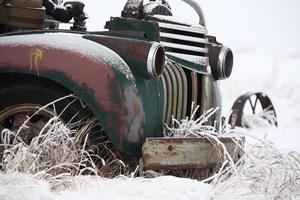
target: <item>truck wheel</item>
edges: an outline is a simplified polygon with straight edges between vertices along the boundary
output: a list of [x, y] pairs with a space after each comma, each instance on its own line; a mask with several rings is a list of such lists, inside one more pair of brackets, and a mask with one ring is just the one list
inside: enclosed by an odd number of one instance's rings
[[[70, 95], [72, 93], [59, 85], [48, 80], [40, 78], [31, 78], [27, 76], [6, 76], [4, 77], [0, 75], [0, 134], [5, 128], [16, 133], [27, 119], [26, 126], [23, 127], [19, 134], [23, 141], [29, 144], [34, 137], [38, 135], [46, 124], [53, 116], [57, 116], [64, 124], [68, 124], [72, 129], [81, 128], [86, 124], [92, 121], [93, 123], [89, 124], [91, 128], [86, 145], [86, 150], [97, 156], [93, 157], [95, 164], [100, 167], [102, 166], [102, 158], [108, 164], [98, 169], [103, 176], [111, 177], [119, 175], [119, 170], [123, 170], [124, 164], [116, 161], [124, 159], [129, 162], [135, 164], [136, 160], [123, 154], [114, 146], [109, 138], [104, 132], [94, 115], [82, 102], [78, 97]], [[76, 136], [76, 144], [82, 145], [86, 138], [87, 130], [81, 134]], [[4, 149], [0, 144], [0, 160], [1, 160]], [[3, 143], [0, 136], [0, 143]]]
[[65, 124], [82, 120], [84, 115], [85, 114], [90, 113], [88, 111], [78, 97], [70, 95], [70, 92], [65, 89], [61, 86], [44, 79], [35, 79], [12, 75], [4, 78], [0, 77], [0, 133], [5, 129], [9, 129], [10, 131], [17, 132], [26, 120], [27, 122], [20, 132], [22, 139], [29, 144], [33, 137], [37, 136], [46, 124], [50, 118], [56, 116]]
[[232, 107], [232, 112], [229, 119], [229, 123], [233, 129], [235, 126], [247, 128], [252, 128], [256, 126], [263, 126], [267, 124], [271, 125], [278, 126], [277, 117], [274, 107], [270, 98], [266, 95], [260, 92], [253, 93], [247, 93], [239, 97], [234, 103]]

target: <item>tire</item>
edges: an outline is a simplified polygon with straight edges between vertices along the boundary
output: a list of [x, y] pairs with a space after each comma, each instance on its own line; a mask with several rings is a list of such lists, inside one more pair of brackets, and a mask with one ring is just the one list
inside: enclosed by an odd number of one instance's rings
[[[12, 131], [17, 131], [28, 117], [31, 117], [26, 125], [30, 127], [31, 129], [30, 133], [25, 133], [27, 134], [25, 142], [30, 142], [33, 137], [38, 134], [51, 117], [57, 116], [64, 124], [68, 124], [70, 125], [83, 120], [86, 116], [90, 116], [91, 113], [87, 107], [82, 103], [78, 97], [71, 95], [71, 92], [61, 86], [46, 79], [19, 75], [10, 75], [4, 77], [0, 76], [0, 133], [4, 129], [8, 129]], [[37, 113], [36, 112], [40, 109], [42, 110]], [[80, 122], [75, 124], [79, 126]], [[58, 99], [62, 100], [57, 101]]]
[[[0, 76], [0, 134], [4, 129], [8, 129], [13, 132], [17, 132], [29, 115], [30, 119], [26, 124], [29, 128], [24, 131], [20, 131], [20, 136], [23, 141], [29, 144], [33, 138], [39, 134], [42, 129], [52, 116], [57, 116], [65, 124], [72, 128], [73, 130], [82, 128], [88, 122], [93, 122], [90, 127], [89, 131], [85, 131], [77, 135], [76, 138], [77, 143], [82, 147], [83, 142], [86, 142], [85, 148], [94, 155], [98, 155], [92, 158], [96, 165], [102, 166], [102, 159], [111, 164], [108, 167], [114, 166], [115, 160], [121, 159], [121, 154], [114, 146], [109, 138], [104, 132], [92, 112], [82, 102], [77, 96], [70, 96], [71, 92], [59, 85], [46, 79], [29, 76], [17, 75], [4, 76], [6, 77]], [[4, 148], [0, 146], [0, 160], [3, 155]], [[111, 174], [111, 170], [105, 170], [104, 174], [108, 171], [109, 177]], [[36, 113], [40, 108], [44, 108], [40, 112]], [[3, 143], [0, 136], [0, 143], [3, 144]], [[89, 136], [86, 141], [87, 134], [88, 132]], [[57, 100], [62, 98], [64, 99], [57, 101]]]

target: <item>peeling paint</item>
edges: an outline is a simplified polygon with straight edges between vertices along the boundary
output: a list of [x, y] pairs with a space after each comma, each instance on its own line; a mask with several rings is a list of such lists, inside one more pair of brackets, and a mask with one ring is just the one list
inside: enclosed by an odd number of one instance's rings
[[145, 114], [143, 109], [143, 105], [141, 99], [137, 97], [132, 87], [126, 87], [124, 92], [125, 96], [125, 105], [127, 109], [126, 117], [126, 121], [129, 122], [127, 127], [128, 129], [127, 134], [128, 132], [127, 139], [131, 142], [138, 142], [144, 135], [144, 131], [141, 124], [145, 123]]

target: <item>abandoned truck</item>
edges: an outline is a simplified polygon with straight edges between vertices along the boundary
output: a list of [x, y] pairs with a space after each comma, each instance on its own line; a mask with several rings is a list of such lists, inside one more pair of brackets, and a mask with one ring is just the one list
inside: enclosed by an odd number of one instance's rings
[[[78, 15], [74, 15], [74, 23], [70, 30], [60, 30], [58, 21], [45, 15], [47, 12], [40, 1], [29, 1], [15, 0], [2, 2], [0, 9], [0, 131], [6, 128], [16, 132], [27, 119], [28, 134], [24, 136], [28, 141], [39, 132], [52, 116], [58, 116], [64, 124], [73, 121], [84, 121], [84, 116], [91, 115], [96, 117], [102, 127], [98, 134], [105, 134], [120, 151], [135, 158], [143, 158], [145, 168], [154, 169], [171, 168], [204, 168], [217, 162], [212, 145], [204, 138], [179, 138], [167, 139], [162, 137], [164, 124], [171, 126], [172, 118], [180, 120], [190, 115], [193, 103], [200, 106], [195, 119], [211, 108], [222, 107], [219, 85], [219, 81], [229, 77], [233, 67], [233, 52], [218, 42], [214, 36], [208, 35], [201, 7], [194, 0], [182, 0], [193, 8], [199, 16], [199, 24], [191, 25], [173, 20], [171, 6], [165, 1], [151, 1], [145, 4], [142, 0], [127, 0], [120, 17], [112, 17], [105, 25], [107, 31], [97, 32], [88, 32], [85, 28], [86, 17], [82, 17], [84, 4], [79, 2], [74, 2], [69, 5], [79, 8]], [[229, 122], [233, 126], [247, 126], [243, 123], [244, 107], [249, 101], [253, 114], [258, 104], [263, 109], [275, 111], [269, 98], [261, 93], [250, 93], [240, 97], [235, 103]], [[206, 123], [219, 128], [223, 122], [220, 108]], [[236, 146], [229, 139], [224, 142], [232, 149]]]

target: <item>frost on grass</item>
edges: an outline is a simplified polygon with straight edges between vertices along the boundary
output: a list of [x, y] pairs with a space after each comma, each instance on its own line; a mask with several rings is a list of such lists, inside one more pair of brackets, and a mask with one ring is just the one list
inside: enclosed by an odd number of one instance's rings
[[[211, 193], [214, 199], [230, 200], [235, 199], [295, 199], [300, 198], [300, 156], [299, 152], [292, 151], [288, 152], [278, 150], [274, 145], [264, 139], [255, 138], [254, 136], [247, 134], [247, 130], [243, 129], [230, 129], [226, 122], [219, 131], [214, 127], [205, 125], [211, 116], [216, 112], [216, 109], [212, 109], [206, 112], [199, 118], [195, 120], [193, 119], [197, 110], [197, 106], [190, 118], [179, 121], [173, 119], [173, 128], [167, 127], [166, 137], [206, 137], [214, 144], [216, 148], [220, 150], [220, 159], [222, 162], [215, 174], [210, 174], [211, 176], [203, 181], [212, 185], [212, 189]], [[239, 145], [237, 138], [246, 137], [246, 144], [243, 155], [237, 162], [233, 162], [233, 159], [227, 150], [225, 145], [221, 140], [222, 137], [230, 137]], [[255, 118], [256, 122], [251, 124], [251, 127], [263, 127], [258, 125], [265, 127], [276, 124], [269, 122], [275, 119], [274, 113], [269, 112], [265, 112]], [[255, 139], [253, 144], [247, 144], [247, 138]]]
[[57, 117], [52, 117], [45, 126], [44, 129], [47, 129], [46, 133], [42, 130], [38, 136], [33, 138], [29, 145], [21, 139], [17, 134], [6, 129], [1, 133], [1, 137], [4, 148], [1, 166], [3, 173], [7, 174], [16, 173], [30, 174], [35, 176], [37, 178], [44, 179], [54, 183], [67, 176], [74, 176], [84, 174], [97, 174], [97, 169], [92, 159], [92, 155], [83, 148], [78, 148], [75, 142], [76, 140], [74, 132], [67, 128]]
[[283, 152], [278, 150], [270, 144], [264, 141], [260, 141], [256, 144], [252, 145], [252, 147], [247, 150], [243, 158], [233, 167], [236, 169], [230, 168], [224, 170], [218, 174], [213, 181], [214, 188], [213, 191], [215, 199], [284, 199], [286, 200], [291, 199], [296, 199], [300, 197], [300, 154], [294, 151], [288, 152]]
[[[199, 118], [195, 119], [196, 114], [199, 107], [192, 104], [191, 112], [190, 117], [186, 117], [185, 119], [179, 121], [175, 119], [172, 120], [172, 128], [166, 126], [164, 135], [165, 137], [184, 138], [190, 137], [199, 138], [204, 138], [210, 142], [214, 146], [216, 151], [219, 155], [219, 163], [215, 166], [208, 166], [204, 169], [186, 170], [179, 170], [175, 171], [175, 174], [181, 176], [189, 178], [194, 178], [200, 180], [205, 180], [205, 182], [209, 182], [214, 178], [214, 174], [220, 170], [235, 165], [234, 161], [238, 159], [238, 155], [242, 153], [241, 151], [243, 142], [243, 138], [239, 134], [231, 135], [227, 125], [217, 129], [216, 125], [213, 126], [208, 123], [212, 118], [212, 116], [220, 109], [214, 108], [209, 110], [203, 113]], [[224, 138], [231, 139], [237, 148], [232, 151], [227, 151], [226, 144], [222, 142]]]
[[[91, 141], [89, 135], [96, 122], [96, 118], [85, 119], [84, 125], [76, 129], [70, 129], [77, 123], [65, 124], [60, 120], [59, 116], [54, 116], [48, 121], [38, 135], [29, 142], [24, 140], [22, 132], [27, 130], [26, 122], [30, 120], [30, 116], [15, 133], [5, 128], [1, 133], [1, 172], [4, 174], [13, 174], [18, 173], [31, 175], [35, 178], [48, 181], [53, 189], [62, 186], [67, 187], [72, 185], [72, 177], [83, 175], [90, 175], [112, 177], [124, 172], [126, 167], [124, 163], [119, 158], [117, 154], [106, 145], [111, 145], [108, 140]], [[36, 114], [49, 105], [47, 105], [32, 115]]]
[[266, 109], [256, 114], [246, 114], [242, 116], [242, 123], [245, 127], [252, 128], [263, 128], [271, 126], [277, 126], [277, 118], [275, 112], [272, 110]]

